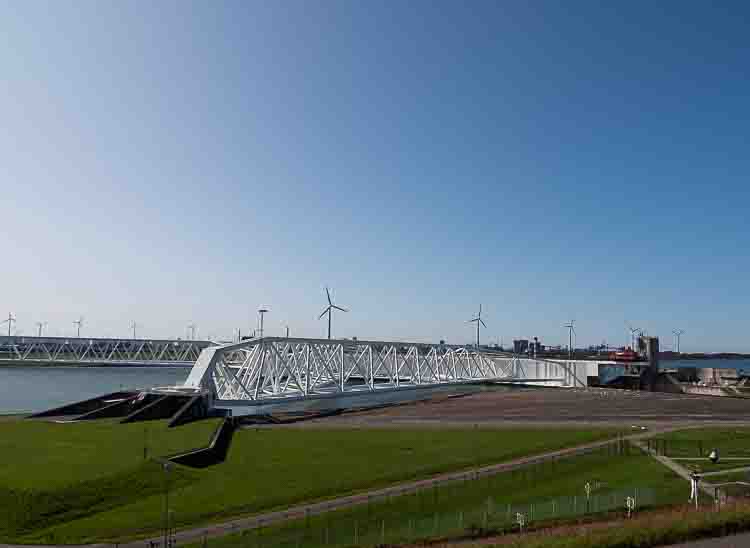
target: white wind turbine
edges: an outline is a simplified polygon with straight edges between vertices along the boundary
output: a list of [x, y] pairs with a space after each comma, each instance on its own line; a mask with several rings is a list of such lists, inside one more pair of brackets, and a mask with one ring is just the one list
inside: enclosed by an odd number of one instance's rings
[[477, 316], [471, 320], [467, 321], [467, 323], [476, 323], [476, 347], [478, 350], [480, 343], [480, 325], [487, 328], [485, 322], [481, 318], [482, 306], [480, 303], [479, 311]]
[[336, 309], [343, 312], [348, 312], [348, 310], [344, 308], [334, 305], [332, 302], [329, 290], [326, 286], [326, 293], [327, 297], [328, 305], [320, 315], [318, 319], [322, 319], [324, 315], [328, 314], [328, 330], [327, 337], [330, 341], [331, 337], [331, 324], [332, 310]]

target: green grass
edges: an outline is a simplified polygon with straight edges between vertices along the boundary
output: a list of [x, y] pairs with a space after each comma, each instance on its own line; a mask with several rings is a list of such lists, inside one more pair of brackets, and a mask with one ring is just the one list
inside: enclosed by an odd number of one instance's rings
[[[613, 435], [611, 430], [521, 429], [507, 430], [471, 429], [458, 430], [336, 429], [279, 428], [237, 431], [227, 462], [201, 470], [180, 469], [181, 476], [172, 490], [171, 505], [177, 527], [184, 527], [291, 505], [299, 502], [330, 497], [477, 465], [505, 461], [518, 457], [593, 441]], [[58, 507], [37, 507], [36, 511], [47, 519], [33, 521], [33, 529], [17, 522], [13, 527], [0, 523], [0, 539], [32, 543], [46, 542], [73, 543], [126, 538], [158, 532], [162, 524], [163, 498], [152, 470], [124, 466], [111, 448], [102, 448], [104, 463], [98, 463], [100, 436], [87, 437], [81, 428], [76, 439], [63, 437], [55, 449], [64, 451], [72, 464], [70, 477], [79, 481], [69, 488], [80, 488], [87, 492], [100, 490], [103, 494], [90, 511], [80, 511], [76, 496], [67, 497], [73, 507], [66, 508], [62, 519]], [[48, 456], [33, 464], [19, 462], [22, 457], [18, 454], [13, 457], [23, 475], [59, 476], [60, 471], [40, 470], [59, 457]], [[131, 498], [131, 484], [143, 477], [143, 491]], [[32, 437], [19, 426], [14, 435], [25, 440], [27, 452], [32, 444], [27, 438]], [[45, 481], [13, 479], [11, 485], [25, 482], [43, 486]], [[80, 425], [104, 429], [120, 429], [123, 425]], [[142, 444], [133, 439], [134, 455], [142, 452]], [[52, 485], [64, 489], [70, 482], [54, 481]], [[15, 452], [13, 442], [5, 439], [6, 447]], [[96, 470], [86, 469], [87, 460]], [[156, 444], [158, 436], [152, 435], [152, 444]]]
[[[701, 461], [676, 461], [687, 468], [698, 470], [702, 472], [712, 472], [750, 465], [750, 428], [734, 428], [711, 428], [691, 429], [669, 433], [658, 437], [658, 447], [660, 453], [665, 453], [669, 457], [703, 457]], [[718, 449], [720, 459], [718, 463], [714, 464], [707, 458], [712, 449]], [[721, 460], [726, 457], [743, 457], [747, 460]], [[656, 443], [652, 440], [652, 447]]]
[[[476, 533], [480, 529], [501, 530], [513, 528], [513, 519], [516, 511], [523, 511], [529, 519], [532, 504], [536, 505], [536, 515], [559, 519], [573, 514], [580, 515], [586, 512], [585, 483], [602, 483], [593, 495], [588, 512], [595, 512], [598, 504], [605, 499], [624, 507], [626, 493], [651, 493], [648, 502], [652, 505], [666, 505], [686, 501], [689, 489], [687, 483], [653, 459], [638, 452], [627, 455], [610, 454], [606, 451], [564, 459], [512, 472], [426, 490], [421, 493], [395, 497], [388, 501], [368, 504], [267, 528], [210, 540], [211, 548], [238, 548], [242, 547], [287, 548], [298, 546], [350, 546], [356, 543], [361, 546], [404, 543], [430, 538], [459, 537]], [[577, 498], [577, 512], [572, 512], [572, 496]]]
[[[750, 508], [746, 503], [725, 508], [720, 512], [713, 512], [709, 510], [696, 511], [686, 508], [667, 513], [648, 515], [624, 522], [604, 530], [593, 530], [587, 533], [560, 532], [556, 535], [543, 538], [528, 537], [510, 544], [506, 543], [501, 545], [506, 548], [651, 548], [702, 539], [730, 535], [750, 531]], [[471, 544], [466, 547], [478, 546], [479, 544]]]
[[2, 458], [0, 469], [0, 488], [40, 490], [48, 491], [84, 481], [102, 478], [139, 466], [144, 460], [144, 445], [148, 446], [149, 456], [161, 456], [206, 446], [219, 422], [213, 419], [175, 428], [167, 428], [166, 421], [151, 421], [142, 423], [120, 424], [113, 421], [104, 421], [72, 423], [57, 423], [42, 421], [20, 420], [0, 422], [0, 454]]
[[750, 428], [735, 428], [709, 428], [691, 429], [673, 432], [659, 436], [659, 440], [667, 440], [667, 456], [700, 456], [698, 451], [702, 450], [705, 456], [714, 448], [718, 449], [723, 456], [746, 456], [750, 460]]
[[717, 475], [709, 476], [705, 478], [706, 481], [717, 484], [720, 483], [734, 482], [736, 481], [750, 483], [750, 471], [743, 471], [739, 472], [734, 472]]
[[[207, 445], [219, 421], [209, 420], [169, 429], [165, 420], [123, 425], [112, 421], [57, 423], [42, 421], [17, 420], [0, 422], [0, 454], [4, 455], [0, 471], [0, 539], [18, 539], [35, 534], [38, 530], [132, 502], [143, 496], [163, 492], [164, 481], [160, 467], [155, 461], [144, 458], [144, 447], [147, 447], [149, 457], [163, 456]], [[195, 480], [188, 470], [180, 470], [173, 474], [172, 482], [179, 487]]]

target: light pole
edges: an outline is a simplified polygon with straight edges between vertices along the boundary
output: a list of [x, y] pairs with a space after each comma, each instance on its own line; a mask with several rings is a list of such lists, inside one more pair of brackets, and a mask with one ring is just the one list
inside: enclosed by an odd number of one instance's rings
[[172, 467], [172, 463], [168, 461], [164, 461], [162, 464], [165, 475], [165, 497], [164, 520], [164, 542], [163, 547], [168, 548], [169, 522], [169, 472]]
[[268, 312], [269, 312], [269, 310], [264, 308], [261, 308], [257, 311], [259, 312], [260, 320], [260, 329], [259, 331], [261, 340], [263, 337], [263, 330], [264, 314]]

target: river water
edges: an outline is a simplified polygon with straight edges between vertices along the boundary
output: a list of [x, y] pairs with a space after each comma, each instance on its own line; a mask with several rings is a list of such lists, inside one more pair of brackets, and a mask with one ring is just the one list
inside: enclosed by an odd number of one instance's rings
[[[116, 367], [15, 366], [11, 367], [0, 367], [0, 414], [36, 412], [121, 389], [132, 389], [181, 384], [187, 377], [190, 367]], [[737, 368], [750, 374], [750, 359], [741, 360], [685, 360], [663, 361], [659, 364], [661, 369], [689, 366], [696, 367]]]
[[14, 366], [0, 368], [0, 414], [37, 412], [121, 389], [140, 388], [180, 384], [187, 378], [190, 368], [185, 366], [177, 367], [152, 366], [148, 367], [77, 367], [55, 366]]

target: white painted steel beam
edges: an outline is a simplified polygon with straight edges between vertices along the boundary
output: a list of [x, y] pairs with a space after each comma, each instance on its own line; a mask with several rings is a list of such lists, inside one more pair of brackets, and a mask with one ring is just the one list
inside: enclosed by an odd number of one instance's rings
[[174, 365], [193, 365], [204, 349], [216, 345], [209, 341], [176, 340], [85, 338], [0, 336], [0, 363], [25, 363], [29, 364], [50, 363], [90, 365], [151, 365], [155, 364]]
[[560, 386], [586, 386], [587, 364], [582, 367], [576, 362], [540, 360], [466, 347], [402, 342], [285, 338], [263, 338], [203, 349], [185, 383], [183, 388], [208, 391], [217, 404], [252, 405], [306, 399], [311, 399], [472, 383], [481, 381], [522, 382]]

